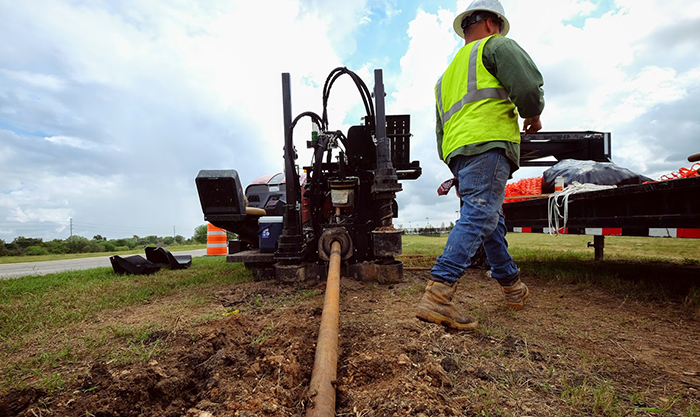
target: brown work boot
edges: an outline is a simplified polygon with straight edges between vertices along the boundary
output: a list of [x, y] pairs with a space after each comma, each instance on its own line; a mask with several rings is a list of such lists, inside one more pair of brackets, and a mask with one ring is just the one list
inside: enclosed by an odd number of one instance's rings
[[440, 282], [430, 280], [426, 288], [423, 296], [419, 303], [416, 317], [423, 321], [439, 324], [454, 329], [470, 331], [476, 329], [478, 325], [477, 321], [470, 317], [462, 314], [456, 307], [452, 301], [453, 296], [456, 290], [457, 283], [450, 286]]
[[529, 290], [527, 286], [519, 279], [513, 285], [509, 286], [501, 286], [501, 288], [505, 297], [506, 304], [511, 308], [517, 311], [522, 309], [524, 305], [524, 301], [529, 297]]

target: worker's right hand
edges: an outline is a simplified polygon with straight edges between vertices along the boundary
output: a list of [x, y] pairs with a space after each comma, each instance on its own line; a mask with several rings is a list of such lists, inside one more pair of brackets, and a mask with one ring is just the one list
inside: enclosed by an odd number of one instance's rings
[[530, 134], [535, 133], [542, 129], [542, 126], [539, 115], [531, 118], [525, 118], [523, 124], [523, 129], [526, 134]]

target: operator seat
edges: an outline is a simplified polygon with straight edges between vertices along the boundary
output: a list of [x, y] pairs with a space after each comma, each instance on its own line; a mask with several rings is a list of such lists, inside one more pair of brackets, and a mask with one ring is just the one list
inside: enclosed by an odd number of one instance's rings
[[201, 170], [195, 180], [203, 213], [205, 220], [216, 226], [238, 234], [239, 239], [253, 246], [258, 248], [258, 219], [266, 214], [266, 209], [247, 207], [247, 202], [236, 170]]

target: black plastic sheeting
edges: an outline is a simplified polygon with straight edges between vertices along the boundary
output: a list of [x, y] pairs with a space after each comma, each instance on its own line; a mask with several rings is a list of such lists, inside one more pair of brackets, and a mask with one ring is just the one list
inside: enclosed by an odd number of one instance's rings
[[114, 272], [118, 274], [127, 274], [142, 275], [155, 273], [161, 269], [161, 265], [152, 262], [144, 258], [140, 255], [136, 255], [124, 257], [116, 255], [109, 258], [112, 265]]
[[168, 249], [161, 247], [146, 247], [145, 250], [147, 260], [157, 264], [165, 265], [172, 269], [185, 269], [191, 266], [192, 262], [192, 255], [173, 255]]
[[135, 255], [126, 257], [122, 257], [117, 255], [110, 257], [111, 264], [115, 273], [120, 274], [126, 274], [143, 275], [155, 273], [164, 265], [172, 269], [185, 269], [191, 266], [192, 262], [192, 255], [174, 255], [167, 249], [160, 247], [146, 247], [145, 251], [147, 259], [140, 255]]
[[566, 187], [575, 181], [584, 184], [611, 185], [621, 186], [624, 185], [638, 185], [653, 179], [635, 173], [626, 168], [620, 167], [611, 162], [600, 162], [585, 160], [565, 159], [543, 172], [543, 176], [542, 193], [550, 193], [554, 192], [554, 185], [556, 177], [563, 176]]

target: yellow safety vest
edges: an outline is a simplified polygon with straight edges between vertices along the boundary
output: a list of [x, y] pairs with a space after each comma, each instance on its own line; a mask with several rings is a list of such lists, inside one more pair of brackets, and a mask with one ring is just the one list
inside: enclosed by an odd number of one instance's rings
[[489, 141], [505, 141], [520, 143], [520, 138], [517, 109], [508, 97], [508, 93], [500, 82], [483, 65], [483, 50], [487, 41], [497, 34], [472, 42], [462, 47], [435, 86], [436, 100], [442, 123], [444, 134], [441, 146], [443, 160], [447, 160], [450, 153], [465, 145]]

